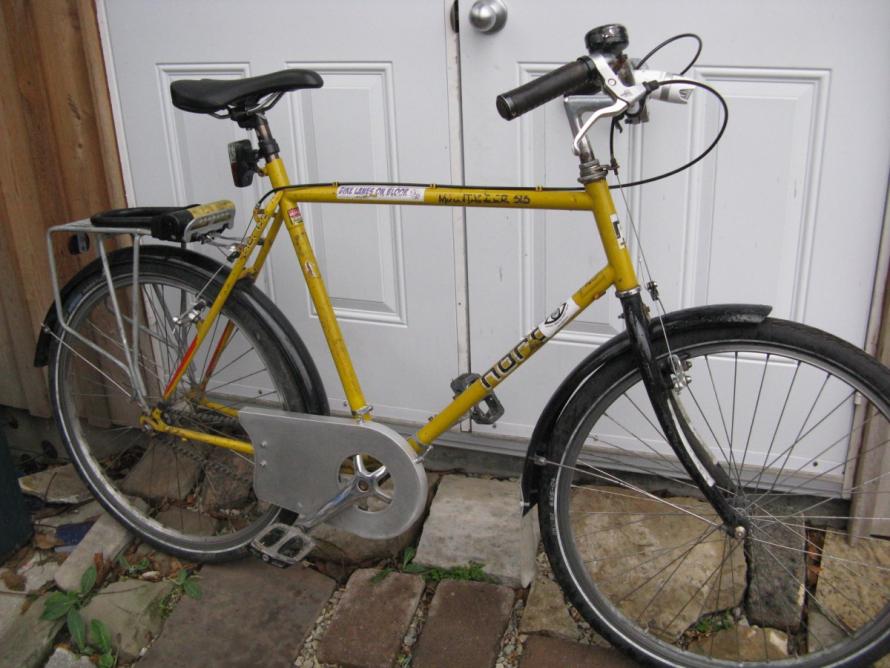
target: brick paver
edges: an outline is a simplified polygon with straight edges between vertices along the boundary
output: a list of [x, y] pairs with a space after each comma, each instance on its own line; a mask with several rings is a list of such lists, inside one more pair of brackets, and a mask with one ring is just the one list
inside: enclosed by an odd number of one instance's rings
[[297, 566], [281, 571], [252, 558], [238, 563], [204, 567], [201, 572], [202, 599], [183, 598], [166, 622], [164, 631], [138, 664], [140, 668], [193, 668], [197, 666], [213, 666], [217, 668], [259, 666], [266, 668], [291, 666], [305, 639], [335, 587], [334, 581], [313, 570]]
[[640, 665], [613, 649], [608, 649], [591, 645], [585, 645], [560, 639], [535, 635], [528, 638], [520, 662], [520, 668], [565, 668], [571, 666], [595, 666], [599, 668], [636, 668]]
[[494, 665], [499, 651], [501, 639], [510, 617], [514, 599], [514, 591], [507, 587], [478, 582], [454, 581], [444, 581], [438, 585], [431, 603], [427, 620], [423, 628], [415, 651], [412, 665], [416, 668], [451, 668], [455, 666], [489, 667]]
[[335, 612], [329, 628], [319, 644], [317, 655], [320, 662], [338, 664], [347, 668], [390, 668], [398, 655], [402, 640], [407, 630], [424, 589], [424, 582], [419, 576], [400, 573], [391, 573], [377, 583], [372, 580], [380, 571], [373, 569], [362, 569], [356, 571], [351, 577]]

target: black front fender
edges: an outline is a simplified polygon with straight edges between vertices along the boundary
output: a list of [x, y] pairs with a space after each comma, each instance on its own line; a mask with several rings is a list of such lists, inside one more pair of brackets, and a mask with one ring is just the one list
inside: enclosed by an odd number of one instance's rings
[[[535, 426], [527, 451], [520, 484], [523, 514], [528, 512], [539, 502], [541, 466], [536, 463], [536, 457], [545, 456], [549, 448], [551, 434], [559, 417], [573, 395], [586, 380], [605, 364], [630, 350], [630, 340], [626, 332], [622, 332], [599, 347], [579, 364], [561, 384], [546, 405]], [[723, 324], [756, 324], [763, 321], [772, 310], [772, 306], [743, 304], [725, 304], [689, 308], [669, 313], [662, 318], [653, 318], [649, 324], [651, 336], [660, 336], [662, 323], [667, 334]]]

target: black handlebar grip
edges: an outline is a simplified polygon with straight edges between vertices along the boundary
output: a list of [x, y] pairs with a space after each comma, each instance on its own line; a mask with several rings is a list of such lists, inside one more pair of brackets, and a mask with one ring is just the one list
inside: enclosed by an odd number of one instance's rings
[[506, 120], [511, 120], [559, 96], [570, 93], [591, 83], [596, 76], [596, 70], [590, 58], [585, 56], [556, 69], [514, 89], [500, 95], [496, 99], [497, 112]]

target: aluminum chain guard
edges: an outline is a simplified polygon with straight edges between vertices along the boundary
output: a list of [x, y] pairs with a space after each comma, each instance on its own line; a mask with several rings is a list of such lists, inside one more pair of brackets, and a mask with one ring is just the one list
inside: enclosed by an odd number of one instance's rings
[[402, 534], [418, 520], [425, 507], [428, 488], [426, 473], [422, 465], [416, 461], [416, 453], [398, 433], [388, 427], [372, 422], [360, 422], [354, 419], [311, 415], [264, 408], [244, 408], [238, 414], [255, 448], [254, 485], [259, 499], [299, 513], [302, 518], [310, 518], [341, 491], [342, 485], [339, 478], [341, 462], [358, 454], [366, 454], [384, 464], [393, 481], [392, 500], [384, 509], [374, 512], [364, 510], [353, 505], [331, 518], [327, 523], [365, 538], [376, 539], [390, 538]]

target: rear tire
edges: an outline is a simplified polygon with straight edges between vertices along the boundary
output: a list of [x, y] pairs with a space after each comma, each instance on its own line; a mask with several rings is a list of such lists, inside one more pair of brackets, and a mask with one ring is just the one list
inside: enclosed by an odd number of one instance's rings
[[[861, 439], [859, 457], [885, 455], [890, 431], [890, 371], [848, 343], [800, 324], [768, 319], [759, 324], [682, 330], [671, 336], [671, 351], [689, 364], [690, 384], [678, 394], [693, 427], [718, 464], [735, 480], [738, 490], [724, 493], [752, 524], [742, 540], [723, 532], [719, 517], [689, 480], [658, 427], [631, 352], [610, 361], [580, 385], [555, 425], [542, 477], [541, 529], [550, 565], [569, 600], [598, 632], [642, 662], [664, 666], [767, 665], [820, 666], [863, 666], [890, 651], [890, 541], [869, 535], [874, 528], [890, 534], [884, 514], [869, 503], [888, 493], [887, 474], [852, 479], [855, 457], [847, 452], [848, 441]], [[666, 359], [664, 338], [652, 336], [656, 357]], [[848, 546], [848, 532], [857, 531], [858, 544]]]
[[[142, 412], [134, 399], [129, 375], [73, 336], [58, 329], [50, 351], [50, 394], [56, 420], [71, 460], [97, 499], [118, 521], [153, 546], [184, 559], [205, 562], [225, 561], [246, 555], [246, 545], [277, 517], [280, 509], [258, 500], [253, 490], [253, 457], [229, 449], [143, 431], [139, 422]], [[289, 347], [272, 335], [267, 319], [256, 311], [243, 290], [256, 290], [252, 286], [235, 289], [165, 409], [167, 424], [248, 440], [236, 417], [206, 405], [207, 398], [234, 411], [247, 403], [303, 412], [307, 389], [300, 384], [300, 363], [288, 354]], [[200, 270], [144, 253], [140, 265], [140, 363], [150, 406], [160, 400], [163, 388], [193, 338], [198, 321], [178, 326], [171, 321], [203, 300], [199, 321], [221, 288], [221, 281]], [[72, 327], [119, 360], [124, 360], [107, 284], [100, 271], [84, 280], [64, 304]], [[133, 275], [130, 261], [111, 265], [115, 295], [125, 318], [125, 332], [131, 340]], [[228, 322], [233, 331], [211, 374], [206, 372]]]

